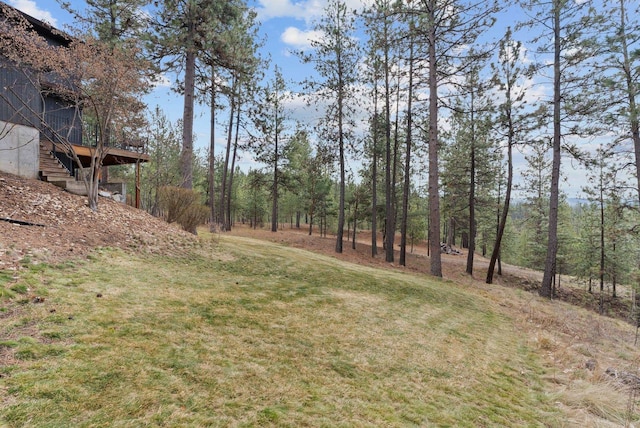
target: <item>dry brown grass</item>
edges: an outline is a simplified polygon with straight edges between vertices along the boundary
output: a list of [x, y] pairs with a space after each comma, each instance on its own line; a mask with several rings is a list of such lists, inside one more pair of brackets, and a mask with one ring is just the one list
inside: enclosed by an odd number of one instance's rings
[[[403, 271], [373, 268], [254, 239], [221, 235], [204, 237], [203, 245], [186, 256], [135, 255], [106, 250], [86, 262], [57, 267], [28, 266], [20, 280], [46, 299], [44, 304], [5, 302], [1, 335], [13, 338], [3, 346], [12, 357], [0, 371], [3, 382], [0, 422], [13, 426], [40, 425], [59, 426], [138, 425], [211, 426], [607, 426], [639, 420], [624, 388], [601, 375], [608, 366], [628, 370], [636, 365], [636, 349], [629, 345], [630, 326], [555, 302], [551, 304], [521, 291], [474, 281], [441, 281]], [[588, 360], [598, 361], [594, 371], [584, 367]]]
[[[607, 368], [638, 374], [640, 353], [634, 344], [635, 329], [625, 321], [601, 316], [591, 310], [558, 301], [549, 302], [510, 284], [509, 281], [538, 281], [541, 273], [505, 265], [505, 276], [501, 278], [498, 285], [488, 285], [483, 282], [485, 263], [481, 257], [476, 265], [479, 273], [473, 277], [463, 274], [464, 257], [447, 255], [443, 260], [446, 275], [469, 291], [490, 301], [492, 310], [504, 314], [512, 320], [529, 348], [534, 349], [543, 360], [547, 371], [544, 377], [555, 397], [557, 406], [566, 412], [565, 426], [619, 426], [639, 423], [638, 398], [629, 388], [604, 373]], [[271, 240], [324, 253], [331, 255], [333, 238], [308, 237], [286, 231], [275, 234], [238, 228], [233, 233]], [[333, 256], [364, 264], [404, 271], [423, 271], [427, 260], [417, 258], [409, 259], [410, 268], [401, 268], [370, 259], [368, 247], [357, 251], [345, 250], [346, 255]], [[563, 287], [585, 288], [564, 277]], [[619, 287], [620, 295], [626, 295], [625, 287]], [[415, 257], [424, 257], [419, 248]]]

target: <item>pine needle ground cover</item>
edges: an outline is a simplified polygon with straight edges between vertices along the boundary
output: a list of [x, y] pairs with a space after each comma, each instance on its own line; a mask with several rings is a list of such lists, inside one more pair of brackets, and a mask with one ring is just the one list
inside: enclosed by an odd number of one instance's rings
[[240, 237], [223, 237], [209, 251], [195, 251], [189, 257], [133, 256], [114, 250], [101, 250], [91, 260], [58, 266], [32, 265], [15, 280], [13, 297], [0, 303], [0, 425], [61, 427], [106, 426], [436, 426], [558, 426], [561, 416], [543, 385], [544, 369], [511, 320], [493, 309], [490, 300], [450, 282], [360, 266], [284, 246]]

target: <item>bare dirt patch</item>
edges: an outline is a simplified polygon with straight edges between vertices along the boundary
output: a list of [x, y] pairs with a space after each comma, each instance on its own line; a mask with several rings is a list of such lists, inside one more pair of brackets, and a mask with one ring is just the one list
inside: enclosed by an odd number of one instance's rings
[[[25, 258], [43, 262], [54, 263], [85, 256], [96, 247], [114, 247], [152, 252], [166, 252], [177, 251], [197, 241], [195, 237], [143, 211], [125, 205], [108, 198], [100, 198], [98, 212], [93, 212], [88, 208], [85, 197], [70, 194], [48, 183], [20, 178], [12, 175], [0, 173], [0, 222], [0, 269], [16, 269]], [[13, 223], [7, 220], [19, 221], [23, 224]]]

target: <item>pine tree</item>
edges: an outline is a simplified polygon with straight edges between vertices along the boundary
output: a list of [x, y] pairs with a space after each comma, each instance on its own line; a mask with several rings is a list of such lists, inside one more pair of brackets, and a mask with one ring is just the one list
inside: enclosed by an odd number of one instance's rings
[[468, 2], [460, 0], [421, 0], [413, 4], [408, 5], [405, 10], [407, 14], [415, 17], [418, 32], [416, 42], [426, 46], [427, 86], [429, 95], [428, 118], [428, 155], [429, 223], [430, 271], [432, 275], [442, 277], [442, 268], [440, 250], [441, 235], [440, 226], [439, 160], [439, 148], [440, 144], [439, 123], [440, 96], [442, 84], [465, 70], [470, 58], [460, 52], [475, 43], [480, 34], [492, 26], [494, 21], [492, 15], [496, 9], [495, 3], [488, 1], [480, 1]]
[[256, 155], [257, 160], [269, 166], [273, 177], [271, 194], [272, 202], [271, 221], [271, 231], [276, 233], [278, 224], [278, 187], [283, 178], [281, 167], [289, 138], [286, 134], [288, 116], [285, 110], [285, 105], [288, 95], [285, 81], [279, 68], [276, 65], [273, 80], [263, 88], [261, 100], [251, 115], [257, 133], [250, 136], [250, 144]]
[[524, 247], [522, 251], [523, 262], [526, 267], [538, 269], [544, 265], [547, 243], [545, 239], [548, 235], [548, 206], [546, 202], [550, 191], [550, 174], [552, 163], [549, 157], [550, 148], [547, 141], [537, 141], [531, 148], [530, 153], [524, 156], [529, 168], [522, 171], [523, 184], [520, 190], [524, 193], [526, 200], [525, 204], [526, 210], [526, 227], [528, 240], [524, 241]]
[[493, 82], [504, 95], [504, 100], [498, 108], [498, 123], [497, 130], [506, 140], [507, 162], [507, 176], [504, 202], [498, 224], [496, 237], [487, 273], [486, 282], [492, 283], [496, 263], [499, 259], [501, 251], [501, 246], [509, 214], [514, 173], [513, 168], [513, 150], [515, 145], [523, 142], [524, 135], [527, 131], [528, 124], [527, 115], [524, 111], [526, 104], [524, 100], [526, 94], [522, 80], [529, 74], [523, 65], [523, 55], [521, 43], [513, 40], [510, 27], [500, 42], [497, 64], [491, 66], [494, 72]]
[[640, 108], [638, 104], [638, 98], [640, 94], [640, 87], [638, 83], [640, 76], [640, 6], [637, 1], [623, 0], [610, 0], [605, 3], [607, 13], [603, 14], [604, 19], [600, 28], [602, 36], [601, 45], [605, 61], [599, 65], [602, 70], [598, 83], [598, 87], [609, 100], [609, 107], [604, 121], [618, 137], [617, 142], [623, 145], [630, 141], [632, 146], [634, 171], [637, 181], [637, 197], [640, 205]]
[[114, 44], [124, 40], [128, 40], [141, 37], [145, 29], [144, 14], [139, 12], [152, 1], [148, 0], [86, 0], [86, 7], [81, 11], [75, 8], [71, 3], [61, 2], [61, 6], [73, 15], [76, 23], [85, 26], [86, 30], [96, 35], [96, 38]]
[[[389, 262], [394, 262], [394, 242], [395, 238], [397, 209], [395, 187], [398, 157], [397, 142], [398, 135], [393, 136], [392, 126], [393, 68], [398, 68], [398, 61], [394, 47], [399, 44], [399, 37], [397, 33], [396, 4], [389, 0], [377, 0], [370, 9], [364, 13], [367, 30], [369, 34], [370, 55], [374, 57], [372, 61], [375, 67], [373, 84], [376, 97], [380, 94], [382, 107], [382, 111], [378, 117], [377, 107], [374, 113], [381, 124], [381, 137], [384, 141], [383, 153], [384, 157], [385, 211], [384, 238], [385, 260]], [[396, 92], [396, 101], [401, 96]], [[383, 86], [380, 91], [377, 86]]]
[[[232, 199], [229, 195], [233, 182], [235, 155], [230, 161], [231, 148], [229, 144], [235, 124], [235, 140], [233, 152], [237, 151], [238, 132], [243, 105], [253, 98], [257, 82], [261, 80], [260, 71], [262, 64], [261, 58], [257, 54], [258, 43], [257, 38], [256, 14], [252, 11], [243, 9], [238, 19], [227, 21], [223, 29], [215, 31], [218, 42], [210, 46], [208, 51], [203, 51], [203, 70], [210, 70], [209, 74], [203, 73], [198, 76], [202, 90], [202, 96], [209, 99], [210, 111], [209, 171], [208, 171], [209, 188], [210, 228], [213, 232], [219, 228], [225, 230], [230, 226], [229, 215]], [[220, 95], [227, 95], [229, 110], [229, 121], [227, 141], [227, 153], [222, 168], [220, 191], [220, 207], [216, 210], [215, 179], [215, 157], [216, 111], [222, 107], [223, 101]], [[219, 45], [228, 46], [228, 51], [221, 55]], [[226, 85], [228, 81], [233, 82], [231, 91]]]
[[178, 186], [180, 182], [179, 165], [180, 139], [181, 131], [179, 125], [170, 122], [163, 111], [157, 106], [151, 117], [149, 131], [149, 139], [147, 149], [151, 161], [142, 169], [142, 207], [155, 216], [160, 216], [158, 193], [160, 188], [166, 186]]
[[183, 180], [182, 187], [193, 188], [193, 126], [198, 62], [202, 60], [204, 55], [214, 53], [217, 60], [230, 68], [233, 61], [229, 47], [219, 35], [232, 23], [241, 18], [243, 6], [238, 0], [231, 1], [213, 0], [168, 0], [163, 2], [156, 20], [150, 23], [153, 31], [149, 36], [151, 47], [162, 71], [175, 71], [184, 70], [184, 77], [177, 89], [184, 95], [183, 118], [183, 137], [180, 166]]
[[585, 132], [580, 120], [592, 113], [593, 103], [582, 88], [588, 86], [593, 76], [580, 66], [594, 56], [593, 35], [588, 34], [592, 24], [589, 1], [577, 2], [562, 0], [527, 0], [524, 6], [536, 14], [530, 25], [541, 29], [540, 36], [533, 41], [539, 44], [539, 53], [551, 56], [553, 98], [552, 99], [551, 140], [552, 154], [551, 183], [549, 195], [549, 215], [547, 239], [547, 251], [543, 278], [539, 293], [543, 297], [552, 298], [552, 282], [556, 272], [556, 258], [558, 250], [558, 223], [560, 192], [559, 187], [561, 171], [561, 154], [563, 147], [563, 138], [568, 135]]
[[412, 173], [411, 166], [411, 157], [413, 141], [413, 118], [414, 76], [415, 46], [413, 37], [415, 33], [413, 21], [410, 21], [409, 32], [409, 55], [407, 61], [409, 78], [407, 100], [406, 123], [405, 157], [404, 172], [404, 178], [402, 198], [401, 235], [400, 250], [400, 257], [399, 264], [406, 267], [406, 249], [408, 228], [409, 216], [409, 203], [411, 187], [411, 177]]
[[359, 47], [354, 36], [355, 28], [354, 18], [342, 0], [330, 0], [325, 10], [325, 15], [316, 25], [315, 30], [323, 34], [322, 38], [312, 42], [313, 54], [299, 53], [305, 63], [313, 63], [320, 79], [305, 82], [308, 93], [330, 103], [319, 126], [319, 134], [336, 143], [335, 150], [337, 154], [339, 173], [339, 199], [337, 232], [335, 249], [337, 253], [342, 253], [345, 217], [346, 153], [347, 144], [355, 143], [352, 133], [353, 125], [354, 94], [359, 58]]

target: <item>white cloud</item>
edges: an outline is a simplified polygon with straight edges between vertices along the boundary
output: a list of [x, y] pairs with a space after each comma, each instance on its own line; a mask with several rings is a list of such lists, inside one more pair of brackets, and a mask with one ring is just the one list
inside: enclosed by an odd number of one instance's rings
[[172, 86], [172, 82], [170, 78], [165, 74], [159, 74], [154, 77], [152, 84], [154, 88], [171, 88]]
[[48, 23], [53, 26], [57, 26], [57, 20], [52, 16], [50, 12], [39, 8], [33, 0], [9, 0], [10, 5], [27, 14], [35, 18]]
[[[258, 20], [264, 22], [270, 19], [277, 18], [291, 18], [305, 21], [308, 24], [323, 14], [328, 2], [327, 0], [256, 0], [259, 5], [256, 9], [258, 16]], [[363, 6], [371, 4], [372, 0], [347, 0], [346, 3], [349, 10], [361, 10]]]
[[310, 31], [303, 31], [295, 27], [287, 27], [280, 37], [282, 42], [296, 49], [307, 49], [311, 47], [311, 42], [315, 40], [320, 40], [322, 36], [321, 32], [312, 30]]
[[263, 22], [273, 18], [292, 18], [302, 20], [308, 23], [317, 17], [321, 15], [323, 10], [326, 5], [326, 0], [305, 0], [296, 2], [292, 0], [258, 0], [259, 5], [256, 9], [258, 15], [258, 19]]

